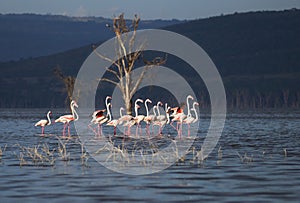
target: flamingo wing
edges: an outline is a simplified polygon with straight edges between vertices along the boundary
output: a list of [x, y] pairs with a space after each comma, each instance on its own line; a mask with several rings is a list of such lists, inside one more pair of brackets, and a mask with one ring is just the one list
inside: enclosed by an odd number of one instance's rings
[[39, 121], [34, 125], [37, 126], [44, 126], [48, 124], [48, 120], [43, 119]]
[[60, 122], [64, 123], [69, 122], [74, 120], [74, 119], [73, 115], [62, 115], [64, 116], [60, 116], [57, 120], [56, 118], [55, 122]]

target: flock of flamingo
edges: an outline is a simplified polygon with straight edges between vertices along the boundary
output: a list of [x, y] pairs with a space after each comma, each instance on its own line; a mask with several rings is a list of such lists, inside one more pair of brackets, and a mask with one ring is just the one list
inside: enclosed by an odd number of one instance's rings
[[[92, 119], [88, 127], [94, 132], [96, 136], [102, 136], [102, 126], [106, 124], [108, 126], [113, 126], [114, 130], [114, 135], [116, 135], [116, 128], [119, 126], [124, 126], [124, 135], [129, 136], [131, 132], [131, 127], [135, 125], [136, 127], [136, 136], [142, 133], [141, 123], [145, 121], [146, 127], [146, 133], [149, 137], [151, 134], [150, 126], [152, 126], [152, 132], [153, 130], [153, 126], [159, 126], [158, 135], [162, 135], [162, 128], [168, 124], [172, 126], [177, 132], [179, 137], [183, 136], [182, 135], [182, 127], [185, 123], [188, 127], [188, 136], [190, 136], [190, 124], [198, 122], [198, 114], [196, 108], [200, 104], [196, 101], [194, 101], [190, 109], [190, 101], [195, 99], [190, 95], [186, 96], [187, 114], [185, 114], [182, 107], [176, 107], [172, 108], [165, 102], [164, 108], [165, 114], [161, 114], [160, 107], [163, 107], [163, 103], [159, 100], [153, 107], [153, 114], [150, 114], [148, 104], [153, 102], [149, 99], [144, 100], [140, 99], [135, 99], [134, 106], [135, 116], [127, 115], [123, 115], [124, 108], [122, 106], [119, 112], [121, 116], [117, 119], [112, 119], [111, 110], [112, 105], [110, 104], [111, 97], [107, 96], [105, 100], [105, 109], [95, 111], [92, 115]], [[62, 122], [64, 125], [62, 133], [64, 137], [66, 134], [66, 130], [68, 127], [68, 134], [70, 137], [70, 122], [80, 119], [76, 111], [75, 107], [78, 108], [76, 101], [72, 100], [70, 106], [72, 114], [64, 115], [61, 116], [55, 120], [55, 123]], [[34, 126], [40, 126], [42, 129], [42, 136], [44, 133], [45, 126], [52, 124], [50, 116], [53, 113], [49, 110], [47, 114], [47, 119], [43, 119], [37, 122]], [[139, 114], [138, 110], [141, 108], [140, 103], [144, 103], [146, 111], [146, 115]], [[172, 124], [176, 122], [176, 127]], [[93, 125], [97, 125], [94, 129]]]

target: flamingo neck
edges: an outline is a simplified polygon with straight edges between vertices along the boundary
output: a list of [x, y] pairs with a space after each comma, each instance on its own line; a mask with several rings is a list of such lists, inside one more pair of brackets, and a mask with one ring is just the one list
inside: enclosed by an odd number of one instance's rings
[[76, 121], [80, 118], [79, 117], [74, 107], [74, 104], [72, 104], [71, 107], [72, 115], [74, 119], [74, 121]]
[[112, 119], [111, 113], [110, 110], [109, 105], [106, 106], [107, 110], [107, 115], [109, 119], [108, 121], [111, 121]]
[[149, 115], [148, 105], [147, 104], [148, 102], [146, 101], [145, 103], [146, 113], [147, 118]]
[[161, 103], [158, 102], [156, 106], [158, 115], [158, 116], [162, 115], [160, 114], [159, 105]]
[[[109, 121], [111, 121], [111, 115], [109, 106], [108, 102], [108, 98], [109, 99], [111, 98], [107, 96], [105, 100], [105, 102], [107, 113], [108, 118], [109, 116]], [[111, 104], [110, 103], [110, 105], [111, 105]]]
[[123, 117], [123, 112], [122, 114], [123, 108], [121, 107], [119, 112], [120, 114], [120, 118]]
[[198, 121], [198, 114], [196, 110], [196, 104], [198, 103], [194, 102], [193, 105], [193, 109], [195, 114], [195, 118], [194, 122]]
[[156, 104], [153, 108], [153, 112], [156, 118], [157, 115], [155, 109], [157, 109], [157, 108]]
[[48, 124], [46, 125], [51, 125], [50, 112], [47, 113]]
[[194, 111], [195, 115], [195, 120], [193, 122], [199, 121], [198, 120], [198, 114], [196, 110], [196, 108], [191, 109]]
[[135, 102], [135, 112], [136, 118], [138, 115], [138, 107], [137, 102], [139, 101], [138, 98]]
[[135, 105], [135, 112], [136, 118], [138, 115], [138, 107], [139, 106]]
[[[170, 119], [169, 114], [170, 113], [166, 112], [167, 122], [168, 125], [170, 123]], [[167, 109], [167, 111], [168, 111], [168, 110]]]
[[190, 109], [189, 100], [190, 97], [188, 96], [186, 99], [187, 106], [188, 112], [187, 117], [191, 117]]

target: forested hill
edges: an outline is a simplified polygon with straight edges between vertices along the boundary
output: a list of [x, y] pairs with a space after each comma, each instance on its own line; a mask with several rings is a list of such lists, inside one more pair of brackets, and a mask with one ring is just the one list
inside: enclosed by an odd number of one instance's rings
[[[105, 40], [113, 36], [113, 32], [108, 28], [107, 29], [106, 24], [111, 23], [111, 19], [108, 19], [100, 17], [72, 17], [57, 15], [16, 14], [9, 14], [1, 15], [0, 13], [0, 61], [17, 60], [21, 58], [25, 58], [49, 55], [97, 42]], [[157, 28], [181, 22], [177, 20], [149, 20], [147, 21], [141, 21], [140, 28]], [[131, 18], [134, 16], [126, 16], [125, 17]]]
[[240, 74], [251, 75], [275, 74], [300, 72], [300, 62], [299, 58], [300, 54], [300, 10], [292, 9], [293, 10], [239, 13], [200, 20], [191, 21], [186, 23], [168, 27], [166, 29], [180, 33], [192, 39], [202, 47], [214, 60], [223, 76]]
[[[222, 76], [226, 90], [228, 106], [235, 108], [292, 107], [300, 107], [300, 91], [299, 87], [300, 75], [300, 10], [292, 9], [293, 10], [238, 13], [186, 22], [164, 28], [184, 35], [196, 42], [206, 51], [215, 63]], [[53, 67], [59, 65], [65, 73], [75, 76], [82, 63], [91, 51], [91, 45], [46, 57], [41, 57], [4, 63], [0, 63], [1, 74], [0, 79], [1, 90], [0, 107], [19, 107], [62, 106], [65, 95], [61, 90], [62, 86], [53, 73]], [[201, 102], [202, 106], [209, 106], [208, 96], [205, 91], [200, 93], [203, 97]], [[50, 99], [46, 101], [40, 95], [48, 95]], [[177, 64], [168, 64], [175, 67]]]

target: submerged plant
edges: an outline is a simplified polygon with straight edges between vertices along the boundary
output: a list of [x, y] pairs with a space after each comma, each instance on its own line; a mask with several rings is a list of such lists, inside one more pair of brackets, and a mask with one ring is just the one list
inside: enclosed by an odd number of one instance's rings
[[61, 139], [58, 137], [57, 138], [59, 142], [58, 143], [58, 150], [57, 148], [58, 152], [59, 155], [63, 161], [69, 161], [70, 159], [70, 153], [67, 153], [66, 144], [67, 143], [63, 143]]
[[241, 161], [241, 162], [246, 163], [254, 162], [253, 161], [253, 156], [249, 157], [246, 152], [243, 157], [242, 155], [240, 155], [237, 151], [237, 154], [239, 157]]
[[0, 149], [0, 161], [2, 159], [3, 153], [6, 151], [7, 145], [6, 143], [4, 147], [3, 150], [1, 146]]

